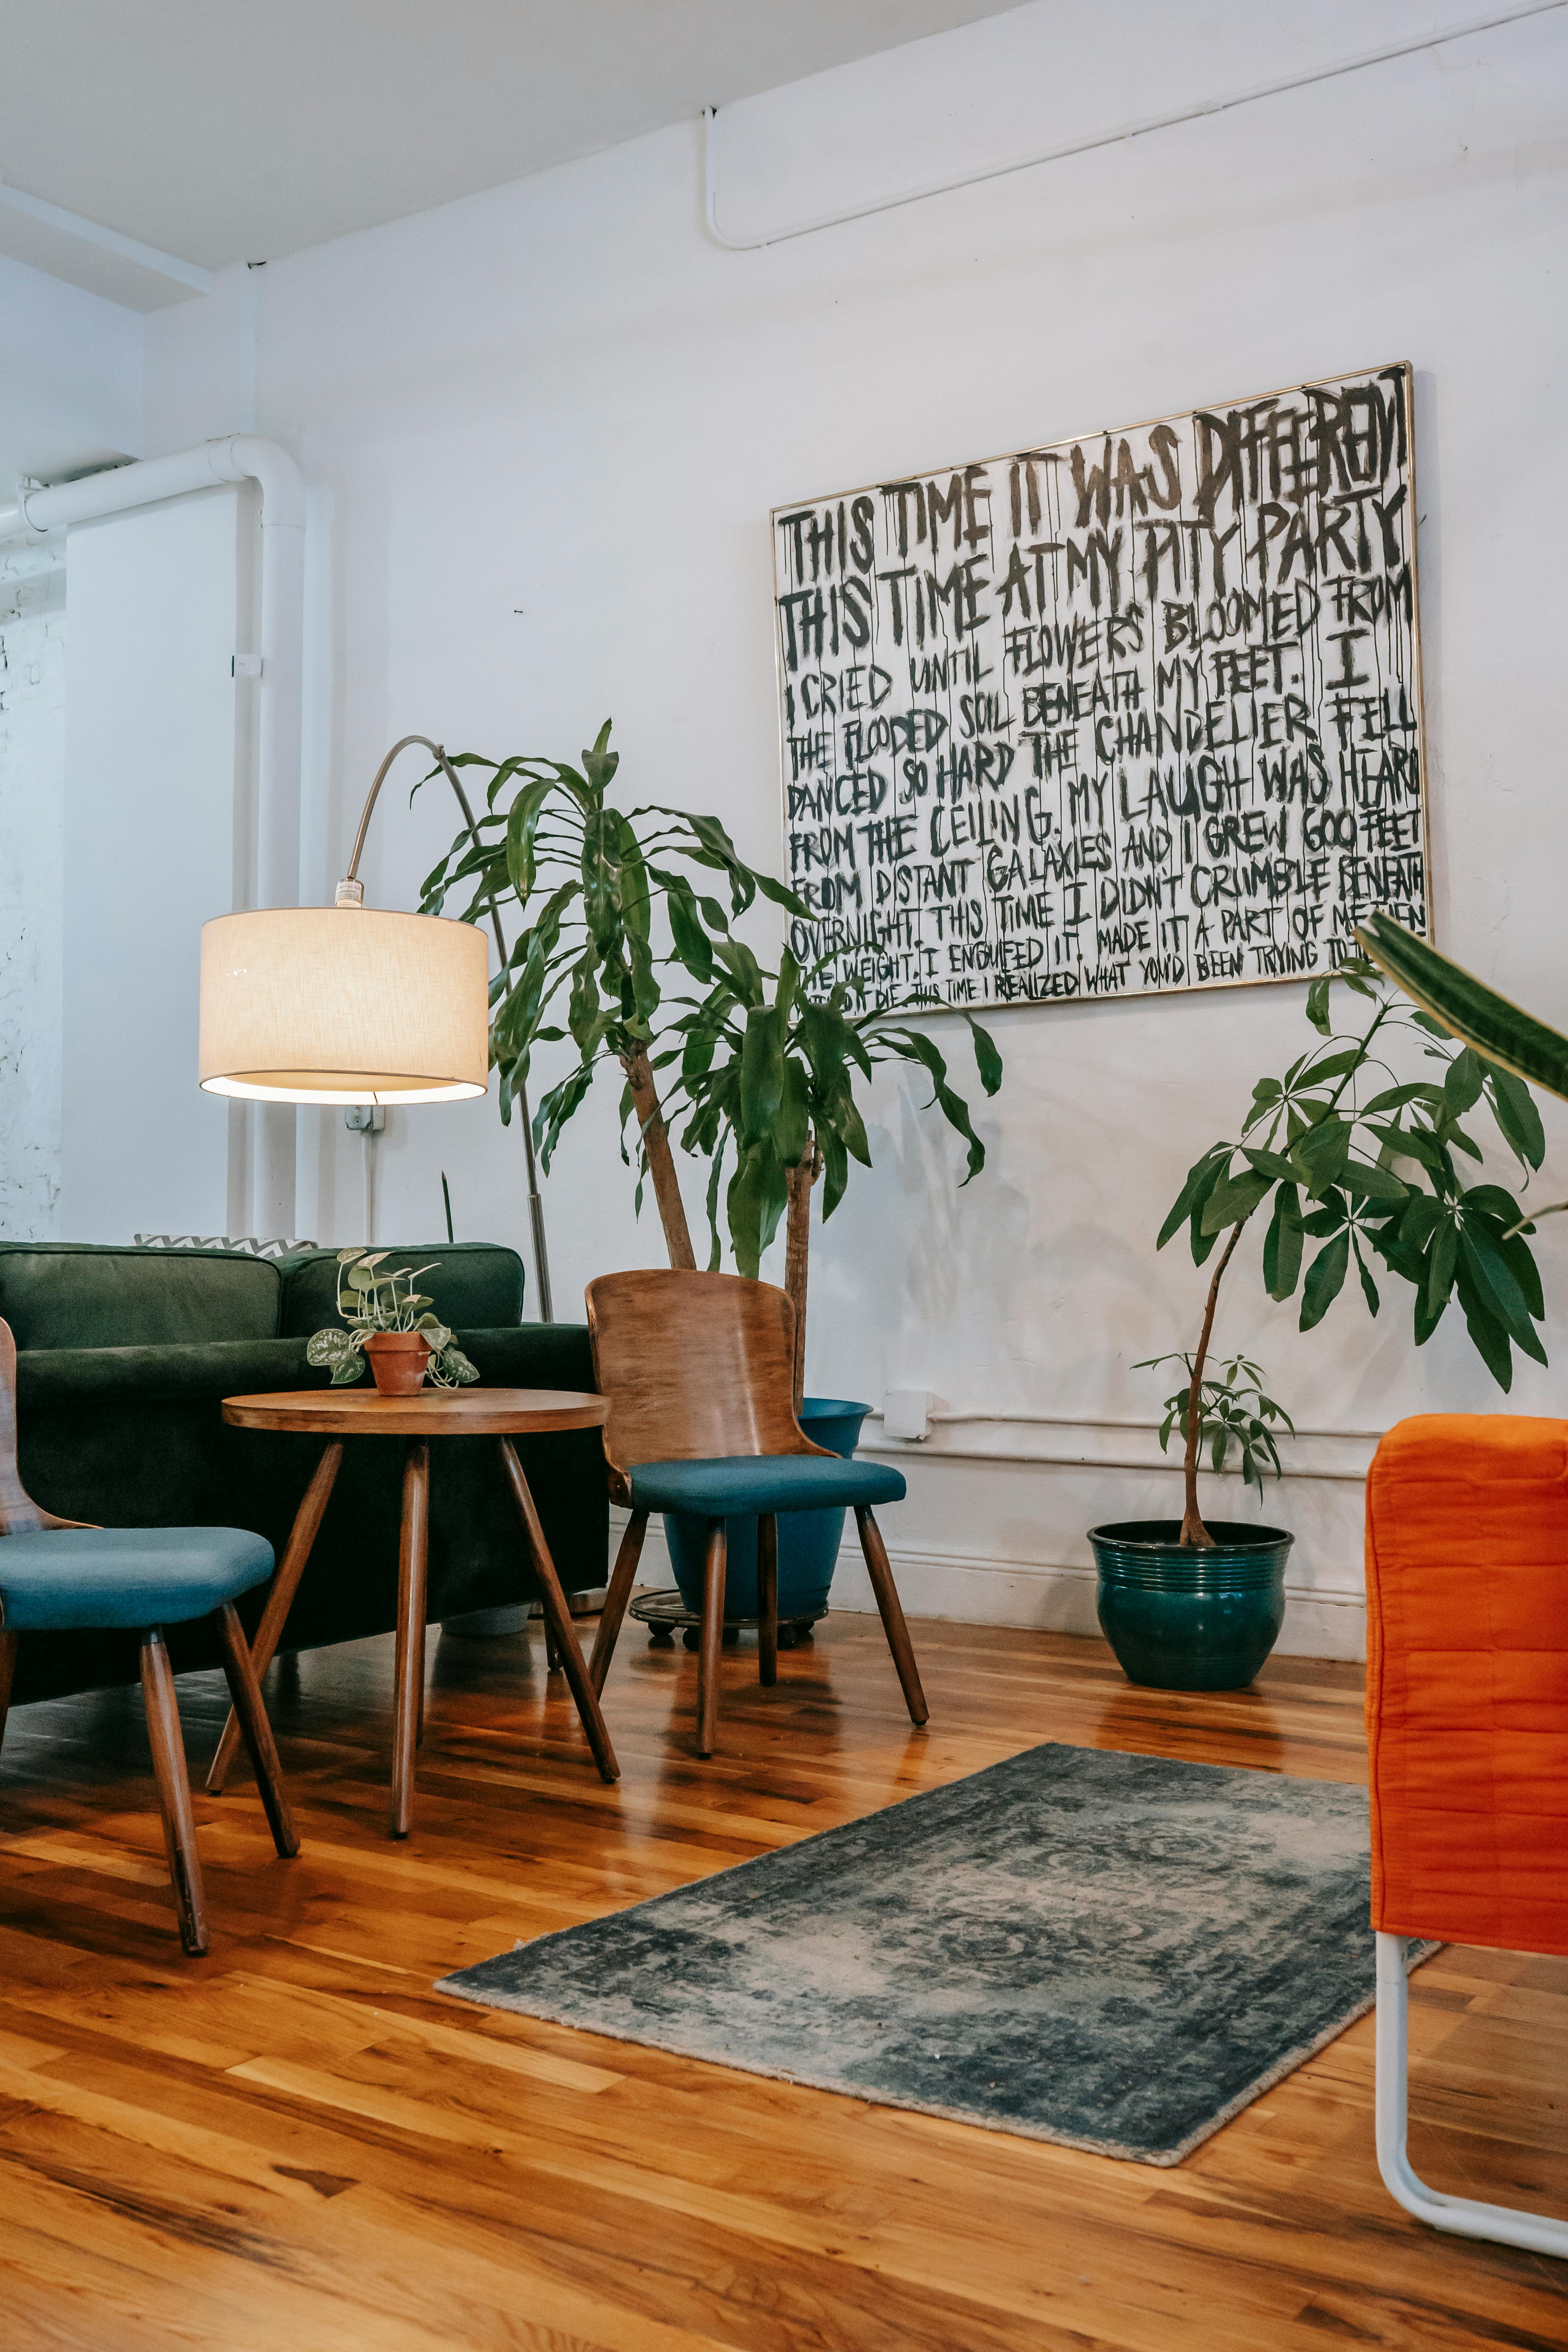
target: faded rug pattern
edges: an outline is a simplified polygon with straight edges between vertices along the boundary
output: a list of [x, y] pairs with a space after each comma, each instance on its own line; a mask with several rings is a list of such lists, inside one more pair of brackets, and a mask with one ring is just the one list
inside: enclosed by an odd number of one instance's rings
[[1147, 2164], [1172, 2165], [1371, 2007], [1374, 1994], [1367, 1798], [1358, 1788], [1048, 1743], [972, 1776], [603, 1919], [539, 1938], [441, 1980], [444, 1992], [702, 2060]]

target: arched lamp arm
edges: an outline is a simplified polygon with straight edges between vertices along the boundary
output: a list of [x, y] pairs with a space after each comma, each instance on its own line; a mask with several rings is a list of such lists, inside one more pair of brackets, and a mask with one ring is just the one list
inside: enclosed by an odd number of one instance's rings
[[[340, 907], [363, 907], [364, 887], [358, 877], [358, 869], [374, 809], [384, 779], [396, 758], [407, 748], [417, 744], [432, 754], [452, 785], [474, 845], [482, 847], [472, 808], [456, 771], [441, 745], [418, 734], [409, 734], [394, 745], [383, 761], [373, 782], [359, 824], [346, 876], [338, 883], [334, 903]], [[525, 1150], [531, 1235], [541, 1320], [547, 1325], [554, 1321], [542, 1200], [539, 1189], [531, 1114], [525, 1087], [516, 1090]], [[502, 973], [508, 969], [508, 951], [498, 907], [491, 893], [490, 916]]]
[[[373, 781], [358, 827], [346, 875], [337, 886], [336, 905], [363, 905], [363, 887], [358, 878], [358, 870], [377, 797], [391, 766], [403, 751], [416, 744], [432, 753], [452, 786], [475, 847], [482, 847], [472, 809], [463, 786], [442, 745], [415, 733], [401, 739], [386, 754]], [[507, 968], [508, 952], [498, 909], [492, 895], [490, 915], [502, 971]]]

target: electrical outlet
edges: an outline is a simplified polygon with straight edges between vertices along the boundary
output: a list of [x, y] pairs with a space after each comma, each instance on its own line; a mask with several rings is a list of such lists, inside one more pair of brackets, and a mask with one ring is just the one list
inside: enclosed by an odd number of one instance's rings
[[357, 1104], [346, 1106], [344, 1109], [344, 1126], [352, 1132], [381, 1133], [385, 1128], [385, 1111], [383, 1106]]
[[925, 1391], [889, 1390], [885, 1394], [884, 1415], [884, 1433], [887, 1436], [911, 1442], [921, 1442], [929, 1435], [931, 1396]]

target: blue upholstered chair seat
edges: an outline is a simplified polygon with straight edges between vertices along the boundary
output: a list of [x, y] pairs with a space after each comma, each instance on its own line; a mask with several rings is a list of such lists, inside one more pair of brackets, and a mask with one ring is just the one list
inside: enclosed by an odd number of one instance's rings
[[634, 1509], [684, 1512], [713, 1517], [856, 1507], [874, 1507], [902, 1499], [907, 1490], [903, 1475], [891, 1467], [861, 1460], [810, 1454], [739, 1456], [654, 1462], [629, 1468]]
[[0, 1597], [5, 1631], [16, 1633], [84, 1628], [120, 1628], [143, 1631], [203, 1616], [271, 1577], [275, 1559], [269, 1543], [255, 1534], [231, 1528], [64, 1528], [14, 1534], [0, 1541]]

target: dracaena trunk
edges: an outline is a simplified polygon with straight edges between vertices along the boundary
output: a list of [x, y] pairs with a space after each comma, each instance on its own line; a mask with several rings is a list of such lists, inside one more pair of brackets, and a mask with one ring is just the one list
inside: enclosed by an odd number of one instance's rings
[[647, 1055], [641, 1049], [633, 1055], [621, 1057], [637, 1121], [671, 1268], [694, 1270], [696, 1262], [668, 1133]]
[[786, 1171], [787, 1204], [785, 1239], [785, 1290], [795, 1309], [794, 1400], [797, 1414], [803, 1402], [808, 1275], [811, 1192], [824, 1164], [814, 1139], [810, 1149], [798, 1165]]

